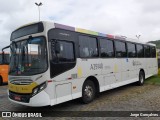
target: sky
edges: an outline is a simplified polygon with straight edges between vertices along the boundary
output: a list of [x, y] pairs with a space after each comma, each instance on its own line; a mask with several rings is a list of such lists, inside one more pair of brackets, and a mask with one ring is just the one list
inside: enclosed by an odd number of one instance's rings
[[160, 38], [160, 0], [1, 0], [0, 3], [0, 49], [10, 44], [10, 36], [12, 31], [21, 26], [29, 23], [38, 21], [39, 18], [38, 13], [38, 7], [34, 4], [41, 2], [44, 4], [40, 7], [41, 15], [41, 21], [50, 21], [63, 24], [72, 26], [91, 30], [103, 33], [109, 34], [127, 36], [125, 37], [136, 39], [136, 35], [140, 35], [139, 41], [145, 42], [159, 40]]

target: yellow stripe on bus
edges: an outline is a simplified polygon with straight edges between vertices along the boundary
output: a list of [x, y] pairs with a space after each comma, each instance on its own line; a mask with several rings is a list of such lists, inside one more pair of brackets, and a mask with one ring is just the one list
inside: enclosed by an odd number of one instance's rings
[[37, 86], [39, 85], [35, 82], [34, 82], [29, 85], [18, 85], [12, 84], [9, 82], [8, 81], [9, 90], [13, 92], [20, 93], [32, 93], [33, 88], [35, 88]]
[[78, 77], [82, 77], [82, 68], [80, 67], [78, 67]]
[[116, 63], [114, 66], [114, 72], [118, 72], [118, 67]]
[[85, 33], [93, 35], [98, 35], [98, 32], [96, 32], [84, 29], [78, 28], [77, 27], [75, 31], [78, 32]]

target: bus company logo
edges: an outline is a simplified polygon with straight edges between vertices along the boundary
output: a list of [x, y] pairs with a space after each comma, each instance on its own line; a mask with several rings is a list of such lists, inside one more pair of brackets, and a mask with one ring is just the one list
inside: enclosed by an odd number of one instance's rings
[[137, 61], [133, 61], [133, 66], [137, 66], [142, 65], [141, 62]]
[[2, 112], [2, 117], [11, 117], [11, 112]]

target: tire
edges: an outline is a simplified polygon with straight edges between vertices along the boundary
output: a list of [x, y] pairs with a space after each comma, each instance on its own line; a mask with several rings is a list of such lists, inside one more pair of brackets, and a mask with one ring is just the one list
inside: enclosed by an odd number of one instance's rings
[[0, 78], [0, 87], [3, 83], [3, 81], [1, 77]]
[[139, 81], [136, 83], [140, 86], [142, 86], [144, 84], [145, 76], [143, 71], [140, 71], [139, 74]]
[[82, 89], [82, 102], [86, 104], [92, 102], [94, 100], [96, 93], [95, 87], [94, 83], [90, 80], [89, 80], [85, 81], [85, 82]]

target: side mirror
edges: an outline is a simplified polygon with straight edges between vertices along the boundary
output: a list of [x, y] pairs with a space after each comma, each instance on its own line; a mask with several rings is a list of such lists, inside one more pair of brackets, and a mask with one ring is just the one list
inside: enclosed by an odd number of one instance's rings
[[61, 49], [60, 48], [60, 44], [61, 43], [57, 42], [55, 44], [55, 52], [56, 54], [60, 53]]
[[6, 58], [4, 50], [11, 47], [9, 46], [11, 45], [7, 46], [3, 48], [2, 49], [2, 64], [9, 64], [9, 61], [7, 61], [7, 58]]

